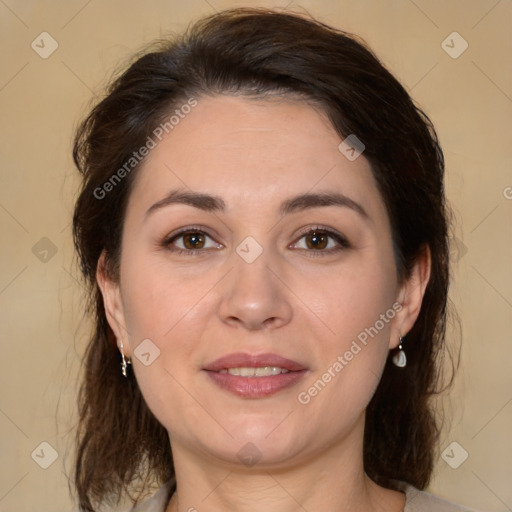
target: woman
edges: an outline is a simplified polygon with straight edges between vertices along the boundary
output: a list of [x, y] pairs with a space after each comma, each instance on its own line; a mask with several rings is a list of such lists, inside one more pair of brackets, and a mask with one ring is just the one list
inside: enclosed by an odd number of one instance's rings
[[[96, 327], [87, 351], [81, 396], [75, 482], [81, 510], [92, 511], [125, 495], [132, 496], [136, 511], [306, 510], [341, 511], [445, 511], [468, 510], [422, 492], [432, 475], [439, 428], [430, 403], [440, 384], [437, 360], [444, 348], [448, 275], [447, 216], [443, 188], [444, 159], [431, 122], [374, 55], [352, 36], [304, 17], [264, 10], [239, 9], [223, 12], [198, 22], [184, 36], [140, 56], [116, 81], [78, 130], [73, 157], [84, 178], [74, 217], [74, 237], [83, 272], [90, 285]], [[155, 496], [140, 504], [153, 484], [162, 486]]]

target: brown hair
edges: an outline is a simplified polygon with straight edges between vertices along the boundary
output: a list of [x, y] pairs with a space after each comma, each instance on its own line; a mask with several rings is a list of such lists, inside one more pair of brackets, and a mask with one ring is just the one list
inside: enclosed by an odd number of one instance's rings
[[99, 102], [77, 130], [73, 156], [84, 179], [74, 214], [74, 239], [82, 270], [90, 288], [91, 308], [95, 316], [95, 329], [86, 352], [83, 383], [80, 391], [75, 483], [81, 510], [93, 511], [96, 504], [118, 499], [123, 492], [147, 489], [147, 482], [159, 484], [174, 477], [173, 461], [167, 432], [149, 410], [132, 373], [126, 380], [119, 371], [120, 356], [105, 316], [103, 301], [94, 276], [100, 255], [105, 250], [107, 271], [118, 280], [121, 235], [126, 205], [137, 166], [99, 199], [97, 191], [120, 169], [172, 111], [191, 98], [217, 94], [240, 94], [258, 96], [282, 94], [302, 97], [322, 107], [341, 139], [353, 133], [362, 141], [390, 219], [398, 276], [405, 280], [418, 256], [428, 245], [432, 259], [431, 275], [418, 319], [404, 342], [407, 353], [407, 368], [401, 369], [387, 361], [380, 384], [366, 411], [364, 462], [365, 472], [378, 484], [392, 488], [392, 480], [402, 480], [423, 489], [431, 477], [439, 428], [430, 401], [440, 382], [439, 357], [444, 351], [448, 281], [448, 226], [443, 184], [444, 161], [434, 128], [426, 115], [361, 40], [349, 34], [303, 16], [262, 9], [234, 9], [200, 20], [178, 39], [163, 41], [140, 56], [111, 84], [104, 99]]

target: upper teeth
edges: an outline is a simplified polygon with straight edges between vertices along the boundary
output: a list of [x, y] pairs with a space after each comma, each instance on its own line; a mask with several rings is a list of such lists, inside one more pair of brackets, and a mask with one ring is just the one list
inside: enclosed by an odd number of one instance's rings
[[223, 369], [218, 372], [221, 373], [228, 373], [232, 375], [247, 377], [257, 377], [277, 375], [282, 373], [286, 373], [290, 370], [275, 366], [273, 367], [267, 366], [265, 367], [242, 367]]

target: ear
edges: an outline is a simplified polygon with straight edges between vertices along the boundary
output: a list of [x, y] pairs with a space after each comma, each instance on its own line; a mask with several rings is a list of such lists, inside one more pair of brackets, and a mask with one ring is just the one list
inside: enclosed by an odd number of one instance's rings
[[127, 334], [124, 310], [121, 298], [120, 287], [118, 282], [114, 281], [107, 271], [105, 259], [105, 251], [103, 251], [98, 261], [96, 272], [96, 280], [102, 294], [105, 310], [107, 320], [116, 338], [117, 344], [120, 350], [122, 342], [125, 356], [130, 356], [130, 351]]
[[426, 288], [430, 278], [431, 272], [431, 253], [428, 245], [424, 245], [412, 269], [409, 278], [401, 285], [397, 298], [398, 303], [401, 304], [401, 309], [397, 312], [392, 330], [389, 344], [389, 348], [394, 350], [398, 345], [400, 336], [404, 337], [412, 328], [419, 314]]

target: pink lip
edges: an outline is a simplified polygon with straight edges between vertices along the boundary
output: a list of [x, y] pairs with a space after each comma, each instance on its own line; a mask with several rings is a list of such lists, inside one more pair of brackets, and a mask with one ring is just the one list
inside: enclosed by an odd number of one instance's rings
[[258, 354], [234, 353], [220, 358], [205, 366], [205, 370], [218, 372], [219, 370], [231, 368], [244, 367], [254, 367], [277, 366], [292, 371], [297, 371], [306, 370], [307, 368], [295, 361], [270, 353]]
[[[264, 354], [254, 355], [242, 353], [234, 353], [216, 360], [207, 365], [204, 369], [212, 380], [220, 387], [244, 398], [260, 398], [268, 396], [293, 385], [309, 371], [304, 366], [297, 362], [274, 354]], [[289, 372], [267, 377], [245, 377], [218, 372], [223, 369], [241, 367], [263, 367], [265, 366], [277, 366], [289, 370]]]

